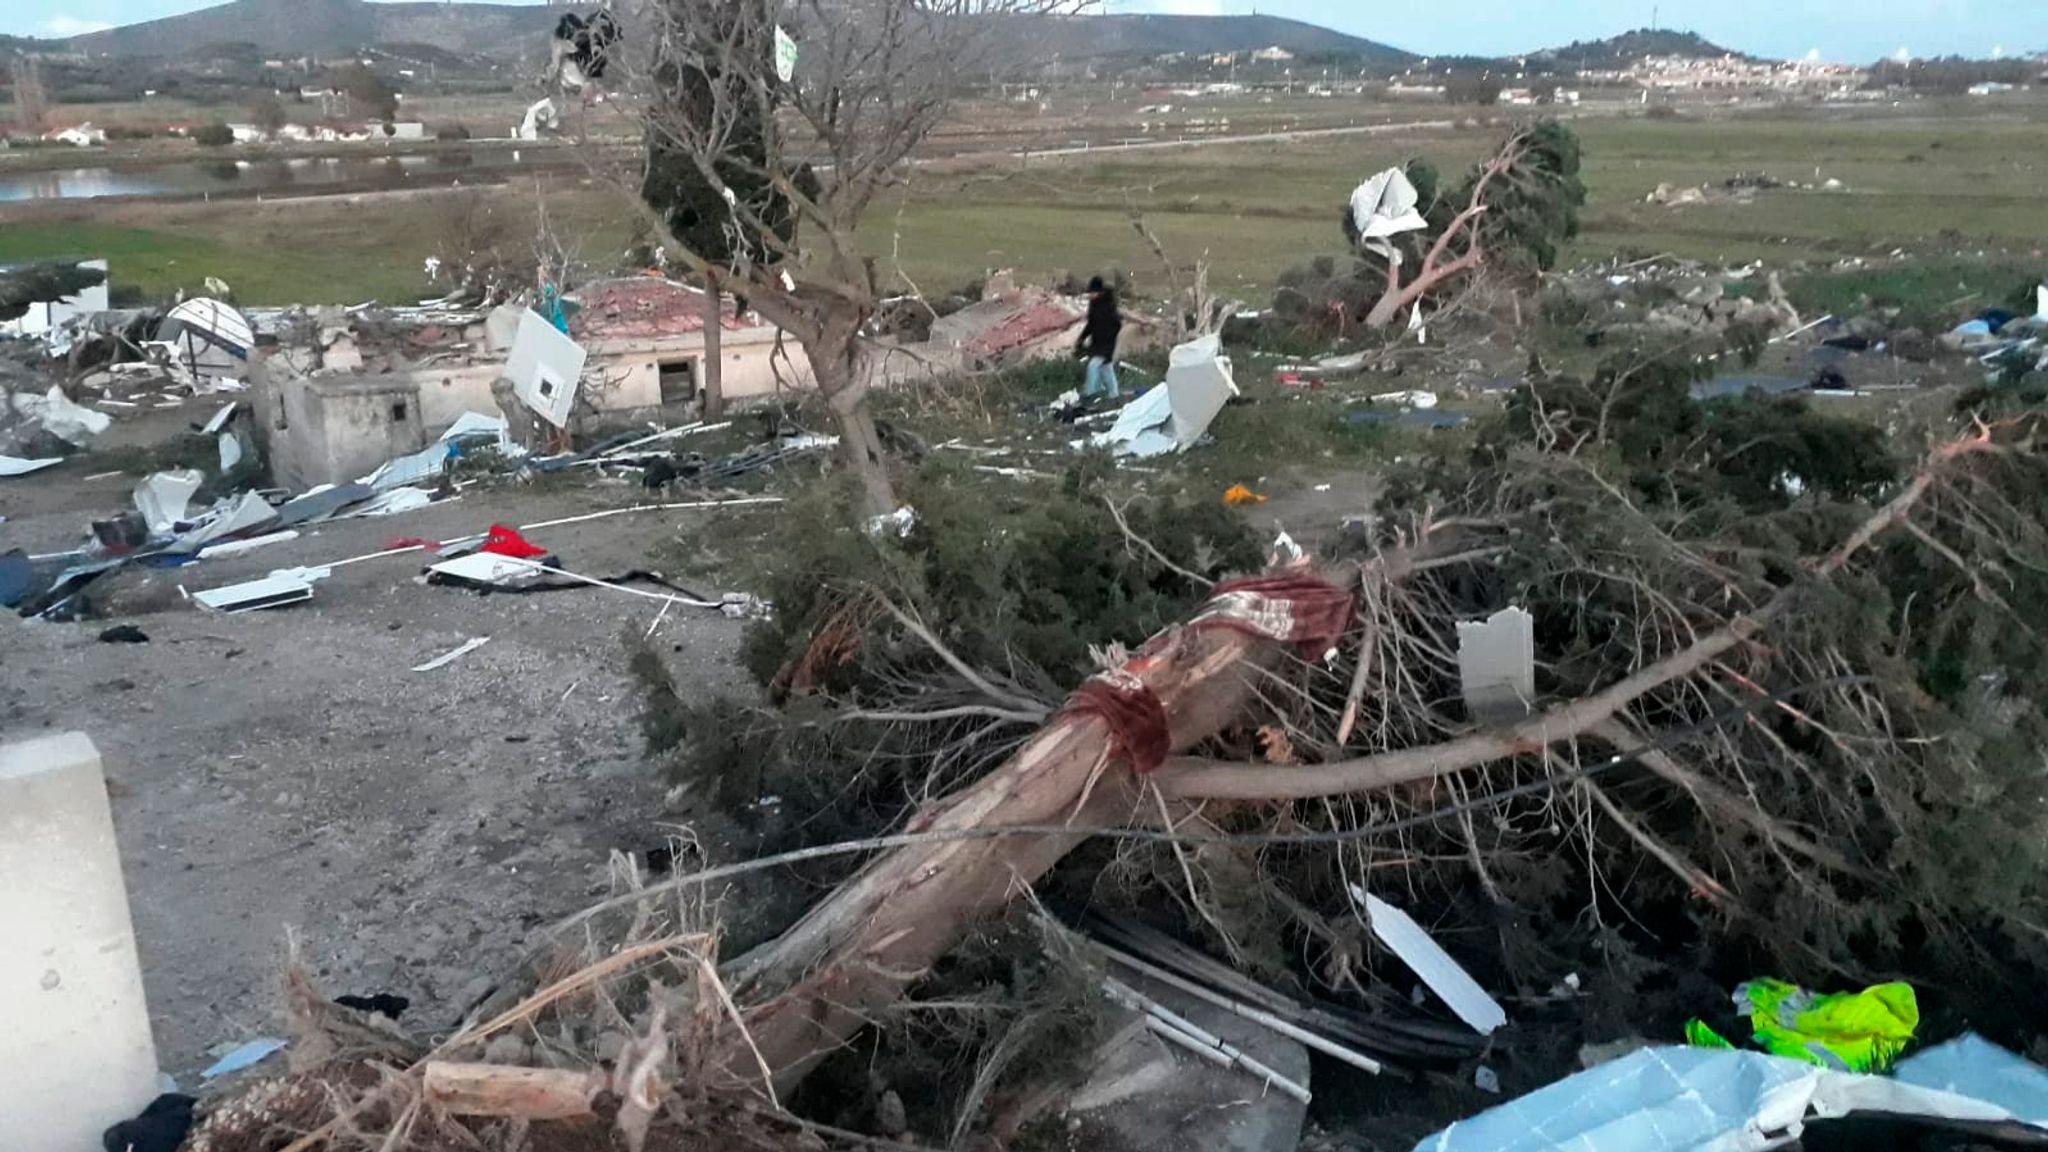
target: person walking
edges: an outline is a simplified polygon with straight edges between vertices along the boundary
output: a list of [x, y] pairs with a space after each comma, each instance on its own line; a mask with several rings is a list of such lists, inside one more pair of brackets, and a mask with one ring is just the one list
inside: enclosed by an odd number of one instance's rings
[[1087, 361], [1086, 378], [1082, 395], [1085, 400], [1100, 393], [1112, 400], [1120, 399], [1120, 385], [1116, 372], [1117, 346], [1123, 322], [1115, 292], [1099, 276], [1091, 279], [1088, 288], [1090, 300], [1087, 317], [1075, 353]]

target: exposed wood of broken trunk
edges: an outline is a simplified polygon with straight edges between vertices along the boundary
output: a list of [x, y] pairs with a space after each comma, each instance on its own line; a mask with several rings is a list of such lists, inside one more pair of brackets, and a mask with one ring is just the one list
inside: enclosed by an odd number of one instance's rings
[[[739, 996], [755, 1005], [747, 1024], [780, 1089], [795, 1082], [898, 998], [956, 943], [966, 925], [996, 912], [1085, 840], [1079, 836], [965, 840], [911, 846], [881, 856], [783, 935], [741, 962]], [[1113, 752], [1109, 724], [1094, 716], [1065, 716], [1053, 723], [995, 772], [924, 814], [908, 829], [914, 832], [1063, 824], [1097, 828], [1129, 821], [1137, 799], [1134, 774]], [[1249, 673], [1280, 658], [1282, 644], [1230, 630], [1178, 629], [1160, 638], [1128, 666], [1164, 704], [1173, 749], [1187, 750], [1234, 722], [1250, 699]], [[741, 1075], [756, 1075], [753, 1056], [740, 1037], [730, 1037], [722, 1054], [724, 1066]]]

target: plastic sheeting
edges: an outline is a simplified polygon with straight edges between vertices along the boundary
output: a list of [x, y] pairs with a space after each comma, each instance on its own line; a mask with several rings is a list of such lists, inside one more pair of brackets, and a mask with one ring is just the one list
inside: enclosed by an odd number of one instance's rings
[[[2037, 1083], [1986, 1078], [2016, 1075], [2009, 1052], [2000, 1061], [1972, 1046], [1925, 1067], [1918, 1056], [1901, 1064], [1897, 1079], [1833, 1071], [1756, 1052], [1691, 1048], [1648, 1048], [1596, 1067], [1454, 1125], [1416, 1145], [1416, 1152], [1535, 1152], [1565, 1148], [1578, 1152], [1762, 1152], [1798, 1135], [1808, 1120], [1868, 1112], [1963, 1123], [2029, 1123], [2022, 1111], [1997, 1095], [2009, 1091], [2029, 1108], [2041, 1105]], [[1922, 1067], [1929, 1081], [1955, 1085], [1956, 1091], [1941, 1090], [1909, 1079]]]
[[1217, 414], [1237, 392], [1229, 360], [1220, 355], [1220, 336], [1212, 335], [1177, 346], [1170, 354], [1170, 365], [1165, 383], [1147, 392], [1122, 409], [1112, 429], [1092, 439], [1095, 446], [1109, 448], [1119, 456], [1149, 457], [1190, 448], [1204, 435]]
[[0, 454], [0, 476], [8, 477], [26, 475], [62, 463], [62, 458], [46, 458], [30, 459]]
[[1899, 1063], [1893, 1079], [1924, 1088], [1967, 1096], [2002, 1107], [2023, 1124], [2048, 1129], [2048, 1070], [1971, 1033], [1957, 1039], [1921, 1052]]
[[489, 437], [494, 439], [496, 448], [502, 453], [512, 450], [507, 434], [507, 420], [465, 411], [436, 442], [420, 452], [390, 460], [359, 482], [380, 493], [432, 479], [442, 473], [451, 454], [460, 454], [456, 446], [460, 443]]
[[1363, 245], [1398, 265], [1403, 257], [1391, 242], [1392, 237], [1409, 232], [1425, 230], [1428, 224], [1418, 211], [1419, 193], [1401, 168], [1391, 168], [1373, 177], [1355, 190], [1351, 200], [1352, 221]]
[[204, 481], [204, 476], [196, 470], [188, 469], [155, 473], [144, 479], [134, 491], [133, 501], [152, 535], [169, 535], [179, 523], [187, 519], [189, 502]]
[[45, 432], [76, 447], [86, 446], [111, 427], [112, 419], [106, 414], [82, 407], [72, 402], [59, 387], [52, 386], [45, 395], [39, 396], [27, 393], [16, 393], [11, 401], [17, 413], [37, 423]]

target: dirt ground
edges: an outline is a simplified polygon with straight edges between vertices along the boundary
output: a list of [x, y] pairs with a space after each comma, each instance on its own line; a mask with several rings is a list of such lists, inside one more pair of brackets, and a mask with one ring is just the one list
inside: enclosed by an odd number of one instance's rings
[[[337, 567], [308, 604], [233, 617], [200, 612], [176, 594], [379, 551], [392, 536], [449, 538], [480, 532], [493, 523], [527, 524], [637, 503], [637, 488], [546, 490], [515, 487], [467, 492], [461, 500], [402, 516], [324, 524], [296, 541], [155, 574], [128, 614], [82, 624], [31, 623], [0, 613], [0, 732], [8, 740], [73, 729], [88, 733], [103, 753], [162, 1065], [189, 1088], [214, 1049], [278, 1031], [274, 1014], [287, 932], [295, 930], [329, 994], [395, 992], [415, 1001], [407, 1022], [419, 1031], [441, 1031], [516, 958], [531, 929], [577, 910], [608, 889], [608, 855], [662, 845], [662, 779], [641, 757], [638, 686], [627, 675], [627, 644], [653, 626], [661, 604], [603, 590], [491, 597], [423, 584], [418, 554]], [[0, 487], [0, 550], [52, 551], [76, 543], [88, 520], [126, 507], [133, 477], [85, 481], [90, 467], [77, 462]], [[721, 517], [765, 513], [638, 513], [535, 533], [575, 571], [603, 576], [646, 565], [651, 543], [685, 526], [716, 534]], [[732, 660], [743, 625], [703, 611], [670, 610], [654, 635], [684, 691], [745, 692]], [[141, 626], [148, 644], [98, 643], [99, 632], [115, 622]], [[412, 667], [485, 636], [489, 644], [432, 673]], [[747, 845], [711, 843], [709, 852], [735, 859]]]

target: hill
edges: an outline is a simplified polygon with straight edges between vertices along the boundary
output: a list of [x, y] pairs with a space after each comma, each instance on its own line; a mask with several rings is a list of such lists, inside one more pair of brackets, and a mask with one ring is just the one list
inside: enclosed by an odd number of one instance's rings
[[[180, 57], [225, 43], [246, 44], [270, 56], [332, 58], [367, 49], [422, 45], [470, 58], [518, 59], [543, 51], [548, 32], [561, 13], [548, 8], [479, 3], [369, 3], [364, 0], [235, 0], [217, 7], [78, 37], [69, 42], [78, 52], [119, 57]], [[1267, 16], [1216, 17], [1119, 15], [1047, 18], [1026, 22], [1013, 33], [1017, 50], [1030, 58], [1080, 60], [1121, 56], [1202, 55], [1279, 47], [1302, 57], [1357, 59], [1377, 64], [1404, 64], [1414, 58], [1384, 45], [1303, 22]]]
[[1133, 56], [1155, 57], [1179, 53], [1194, 56], [1246, 52], [1272, 47], [1282, 48], [1298, 57], [1356, 59], [1376, 65], [1404, 65], [1420, 58], [1386, 45], [1297, 20], [1267, 16], [1088, 15], [1044, 18], [1035, 22], [1030, 41], [1037, 56], [1081, 59]]
[[403, 3], [368, 3], [363, 0], [237, 0], [216, 7], [78, 37], [69, 42], [77, 52], [120, 57], [179, 57], [225, 43], [247, 44], [270, 56], [332, 58], [383, 45], [413, 44], [465, 55], [481, 52], [506, 59], [539, 50], [559, 13], [546, 8], [487, 4]]
[[1624, 69], [1648, 57], [1675, 57], [1699, 59], [1718, 59], [1730, 56], [1747, 60], [1753, 58], [1717, 45], [1694, 33], [1685, 31], [1640, 29], [1601, 40], [1582, 42], [1532, 53], [1528, 59], [1553, 63], [1562, 68], [1604, 70]]

